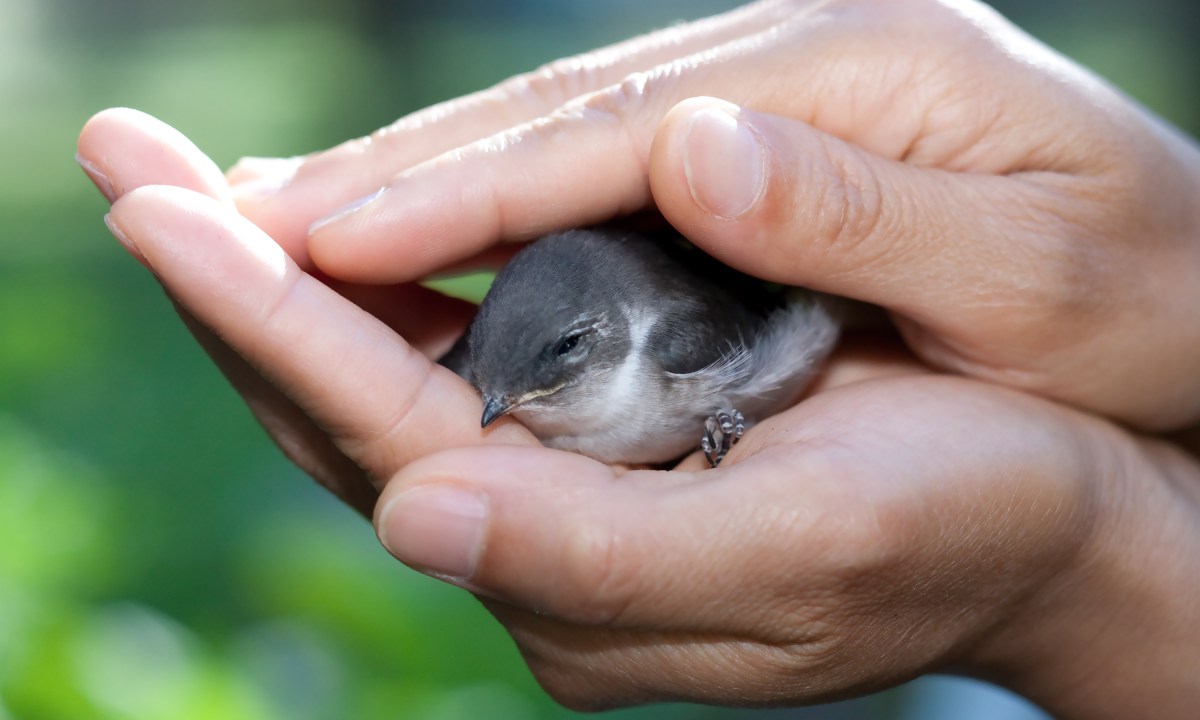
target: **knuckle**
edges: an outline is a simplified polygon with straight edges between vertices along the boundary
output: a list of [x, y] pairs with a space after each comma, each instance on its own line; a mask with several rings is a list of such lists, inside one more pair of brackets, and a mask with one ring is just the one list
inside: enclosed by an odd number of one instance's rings
[[844, 149], [830, 147], [834, 140], [824, 138], [811, 161], [820, 166], [816, 176], [823, 178], [818, 196], [811, 201], [815, 214], [812, 220], [816, 238], [823, 241], [821, 248], [829, 256], [843, 256], [853, 252], [858, 267], [871, 264], [885, 252], [888, 243], [878, 241], [891, 230], [884, 219], [904, 213], [886, 213], [880, 181], [869, 166]]
[[348, 457], [354, 458], [356, 463], [372, 477], [388, 477], [420, 454], [416, 447], [421, 443], [414, 438], [422, 434], [423, 415], [417, 411], [435, 367], [414, 350], [408, 349], [405, 361], [406, 366], [402, 374], [407, 381], [400, 384], [381, 412], [368, 423], [336, 423], [330, 420], [323, 423], [324, 428]]
[[506, 105], [516, 102], [520, 107], [537, 112], [562, 105], [577, 95], [576, 88], [582, 83], [570, 71], [564, 69], [566, 61], [557, 61], [530, 72], [518, 75], [502, 83], [497, 89], [498, 104]]
[[545, 126], [545, 132], [556, 132], [561, 123], [582, 122], [608, 130], [617, 143], [613, 151], [620, 156], [632, 158], [642, 176], [648, 175], [649, 151], [655, 128], [665, 110], [662, 106], [669, 94], [662, 89], [674, 70], [669, 65], [650, 71], [627, 75], [621, 80], [600, 90], [580, 96], [556, 110], [550, 117], [552, 121]]
[[505, 105], [514, 102], [541, 115], [553, 108], [557, 108], [591, 92], [595, 88], [605, 86], [609, 71], [605, 62], [595, 54], [583, 54], [549, 62], [532, 71], [515, 76], [497, 86], [497, 95]]
[[530, 86], [545, 102], [560, 105], [587, 92], [603, 81], [601, 65], [591, 55], [581, 55], [553, 61], [544, 65], [532, 73], [527, 79]]
[[582, 108], [590, 112], [621, 118], [632, 116], [644, 103], [651, 90], [654, 74], [649, 72], [638, 72], [626, 76], [617, 83], [589, 95], [581, 102]]
[[566, 571], [564, 575], [564, 587], [569, 604], [563, 613], [573, 621], [585, 625], [603, 626], [617, 623], [626, 612], [637, 587], [636, 572], [628, 562], [626, 548], [611, 521], [578, 523], [566, 540], [564, 548]]
[[648, 151], [653, 131], [667, 109], [666, 104], [674, 95], [670, 87], [678, 80], [681, 69], [678, 64], [666, 64], [650, 70], [626, 75], [619, 81], [600, 90], [581, 97], [575, 102], [563, 109], [572, 114], [582, 115], [593, 121], [602, 122], [607, 121], [618, 125], [626, 135], [630, 145], [634, 149]]

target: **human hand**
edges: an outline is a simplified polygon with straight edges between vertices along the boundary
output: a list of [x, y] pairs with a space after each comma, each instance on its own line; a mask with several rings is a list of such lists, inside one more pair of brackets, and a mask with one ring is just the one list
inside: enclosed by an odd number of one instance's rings
[[[775, 0], [653, 34], [514, 78], [487, 91], [417, 113], [370, 137], [294, 162], [247, 161], [230, 173], [240, 209], [299, 258], [310, 252], [320, 269], [347, 281], [405, 282], [469, 259], [500, 241], [528, 239], [553, 229], [593, 223], [655, 204], [672, 224], [711, 254], [751, 274], [877, 303], [889, 310], [913, 351], [933, 366], [1017, 387], [1154, 430], [1177, 428], [1200, 420], [1200, 325], [1193, 320], [1200, 298], [1200, 158], [1192, 143], [1133, 103], [974, 2], [846, 0], [830, 3]], [[388, 190], [356, 210], [318, 219], [382, 185]]]
[[[475, 307], [413, 284], [362, 286], [317, 279], [310, 264], [298, 265], [284, 256], [278, 246], [237, 216], [225, 179], [212, 161], [180, 133], [149, 116], [133, 110], [117, 109], [98, 113], [83, 129], [78, 144], [79, 162], [111, 203], [142, 187], [154, 201], [143, 199], [130, 216], [155, 236], [134, 245], [133, 235], [118, 234], [130, 252], [159, 277], [187, 326], [242, 397], [268, 433], [290, 459], [351, 506], [369, 517], [378, 494], [370, 475], [383, 464], [402, 463], [439, 447], [527, 438], [527, 433], [510, 423], [482, 439], [478, 431], [478, 398], [456, 379], [433, 373], [426, 355], [439, 356], [453, 343], [473, 314]], [[342, 366], [345, 374], [306, 385], [295, 378], [296, 369], [280, 356], [293, 352], [301, 367]], [[219, 294], [244, 284], [261, 292], [223, 300]], [[340, 417], [351, 414], [374, 419], [372, 425], [342, 424]], [[220, 217], [215, 241], [202, 233]], [[420, 420], [432, 402], [440, 410]], [[325, 323], [337, 329], [331, 334], [322, 328]]]
[[1200, 641], [1200, 466], [1168, 445], [1134, 439], [1111, 425], [1012, 391], [944, 376], [843, 380], [839, 374], [876, 375], [843, 356], [827, 390], [754, 429], [717, 471], [615, 473], [595, 461], [566, 453], [525, 447], [460, 449], [433, 455], [400, 470], [384, 490], [375, 517], [381, 540], [401, 561], [477, 593], [509, 631], [543, 688], [569, 707], [593, 709], [666, 700], [742, 705], [794, 705], [860, 695], [930, 672], [966, 673], [1008, 686], [1063, 718], [1191, 717], [1200, 692], [1194, 673]]
[[[694, 455], [677, 472], [617, 472], [585, 458], [544, 450], [517, 424], [505, 421], [483, 434], [475, 423], [479, 401], [467, 386], [401, 338], [411, 305], [401, 305], [386, 324], [306, 274], [273, 242], [234, 211], [205, 159], [180, 137], [141, 115], [116, 112], [99, 115], [83, 134], [81, 153], [117, 199], [111, 214], [114, 231], [154, 273], [225, 361], [240, 358], [231, 373], [281, 446], [317, 441], [340, 459], [326, 484], [343, 493], [358, 481], [385, 488], [377, 519], [381, 538], [401, 559], [478, 592], [514, 635], [542, 684], [565, 703], [583, 706], [684, 698], [730, 703], [793, 703], [864, 693], [933, 669], [976, 673], [1003, 683], [1066, 716], [1113, 713], [1149, 702], [1186, 702], [1196, 641], [1196, 465], [1166, 446], [1136, 440], [1107, 424], [1013, 392], [951, 378], [915, 377], [902, 364], [841, 357], [811, 400], [752, 429], [717, 471], [695, 474], [702, 462]], [[471, 541], [471, 517], [487, 514], [473, 549], [452, 544]], [[190, 188], [137, 185], [167, 178]], [[512, 445], [505, 448], [438, 450], [487, 443]]]

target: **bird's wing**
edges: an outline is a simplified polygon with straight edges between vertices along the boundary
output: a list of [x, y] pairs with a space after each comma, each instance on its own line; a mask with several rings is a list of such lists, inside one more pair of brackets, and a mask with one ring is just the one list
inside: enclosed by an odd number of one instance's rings
[[835, 345], [840, 333], [839, 303], [837, 299], [800, 289], [789, 291], [787, 302], [768, 317], [747, 344], [743, 342], [728, 348], [717, 359], [694, 371], [666, 373], [672, 382], [687, 384], [687, 394], [695, 398], [705, 398], [713, 407], [737, 408], [753, 419], [760, 419], [760, 413], [777, 411], [779, 403], [792, 400], [808, 383]]
[[765, 397], [777, 393], [794, 395], [802, 389], [832, 351], [840, 335], [842, 302], [837, 298], [797, 288], [789, 291], [787, 302], [771, 314], [753, 341], [753, 366], [748, 374], [748, 382], [739, 392], [748, 397]]
[[[723, 405], [728, 388], [744, 386], [749, 381], [755, 365], [753, 354], [745, 344], [739, 344], [729, 348], [716, 359], [708, 364], [694, 371], [677, 373], [668, 371], [667, 376], [670, 382], [688, 386], [688, 395], [698, 400], [704, 397], [711, 398], [711, 404], [716, 406]], [[696, 403], [702, 405], [706, 403]]]

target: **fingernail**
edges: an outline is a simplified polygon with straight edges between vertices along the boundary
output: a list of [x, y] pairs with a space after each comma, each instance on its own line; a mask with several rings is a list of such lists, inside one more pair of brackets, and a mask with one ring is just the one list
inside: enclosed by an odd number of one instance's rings
[[113, 235], [130, 254], [140, 263], [149, 270], [151, 266], [137, 245], [114, 220], [110, 214], [105, 214], [103, 219], [105, 224]]
[[117, 196], [112, 184], [108, 177], [95, 165], [76, 152], [75, 160], [110, 204], [116, 201]]
[[707, 108], [697, 112], [689, 118], [684, 139], [684, 170], [691, 194], [696, 203], [706, 211], [722, 219], [734, 219], [746, 213], [756, 204], [764, 190], [766, 157], [763, 145], [757, 134], [749, 125], [732, 114], [716, 108]]
[[311, 224], [308, 230], [310, 236], [324, 227], [339, 221], [360, 210], [374, 201], [384, 194], [388, 188], [384, 186], [371, 194], [360, 198], [348, 204]]
[[279, 158], [244, 157], [238, 160], [226, 175], [231, 184], [231, 191], [236, 199], [260, 200], [277, 194], [289, 185], [295, 177], [304, 159], [303, 157]]
[[378, 532], [380, 541], [389, 552], [405, 563], [434, 574], [465, 580], [472, 576], [481, 549], [487, 510], [486, 497], [479, 493], [449, 486], [432, 485], [413, 488], [396, 497], [381, 511]]

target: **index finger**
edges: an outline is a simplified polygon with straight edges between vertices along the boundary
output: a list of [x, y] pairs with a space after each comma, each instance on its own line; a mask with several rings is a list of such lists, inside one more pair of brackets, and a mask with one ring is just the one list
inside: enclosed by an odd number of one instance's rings
[[310, 224], [386, 184], [397, 174], [440, 154], [541, 117], [577, 97], [612, 85], [629, 75], [757, 31], [774, 20], [780, 11], [777, 3], [757, 3], [705, 19], [671, 27], [576, 56], [551, 62], [533, 71], [517, 75], [493, 87], [423, 109], [373, 133], [311, 156], [289, 160], [248, 158], [231, 168], [229, 176], [240, 211], [287, 248], [302, 247]]

